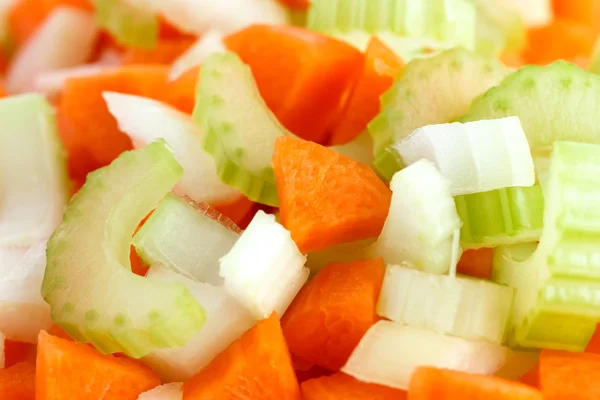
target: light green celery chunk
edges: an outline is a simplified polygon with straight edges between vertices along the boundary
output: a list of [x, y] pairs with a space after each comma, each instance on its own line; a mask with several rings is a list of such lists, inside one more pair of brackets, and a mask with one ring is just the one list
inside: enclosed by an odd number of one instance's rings
[[497, 56], [504, 52], [518, 52], [524, 46], [526, 38], [525, 24], [518, 12], [495, 0], [469, 0], [475, 5], [477, 12], [477, 50], [486, 55], [493, 56]]
[[537, 241], [541, 234], [543, 223], [544, 197], [540, 185], [535, 185], [530, 187], [523, 187], [507, 188], [480, 193], [458, 196], [454, 198], [458, 213], [463, 223], [461, 230], [461, 246], [465, 249], [472, 249]]
[[98, 25], [110, 32], [117, 41], [124, 46], [148, 49], [155, 47], [158, 41], [159, 27], [158, 17], [153, 13], [141, 8], [134, 7], [125, 0], [93, 0], [96, 12], [96, 18]]
[[360, 162], [374, 169], [373, 162], [373, 141], [371, 136], [365, 131], [349, 143], [330, 147], [331, 149], [336, 151], [341, 154]]
[[486, 58], [460, 48], [455, 48], [430, 58], [414, 60], [409, 63], [397, 81], [381, 98], [381, 112], [369, 125], [369, 131], [374, 140], [375, 165], [380, 173], [388, 179], [402, 167], [387, 149], [391, 144], [405, 138], [418, 128], [428, 125], [453, 122], [467, 111], [473, 99], [501, 81], [509, 71], [497, 61]]
[[383, 317], [402, 324], [430, 330], [440, 334], [446, 334], [472, 340], [486, 340], [500, 345], [504, 340], [511, 309], [514, 289], [484, 280], [465, 277], [454, 277], [447, 275], [438, 275], [421, 272], [414, 269], [401, 266], [388, 265], [377, 307], [377, 313]]
[[281, 136], [291, 135], [278, 121], [268, 108], [261, 97], [249, 67], [243, 63], [235, 53], [211, 54], [203, 63], [200, 79], [196, 94], [196, 104], [193, 115], [194, 120], [200, 124], [204, 132], [203, 148], [214, 157], [218, 176], [226, 183], [239, 189], [251, 200], [273, 206], [278, 206], [278, 201], [274, 175], [271, 161], [276, 139]]
[[600, 197], [600, 146], [570, 142], [557, 142], [554, 146], [546, 185], [544, 189], [546, 204], [544, 215], [544, 226], [539, 245], [526, 245], [498, 248], [494, 255], [494, 279], [517, 288], [510, 338], [513, 347], [538, 347], [580, 351], [584, 350], [600, 318], [600, 209], [597, 202]]
[[129, 259], [131, 238], [140, 221], [147, 215], [182, 176], [183, 170], [163, 142], [156, 142], [139, 150], [123, 153], [111, 164], [88, 175], [86, 183], [70, 202], [62, 223], [49, 240], [47, 251], [47, 265], [42, 288], [42, 295], [51, 307], [52, 319], [77, 340], [91, 343], [103, 353], [122, 352], [139, 359], [157, 348], [180, 347], [199, 331], [205, 320], [204, 310], [182, 284], [153, 281], [131, 273]]
[[233, 222], [220, 215], [221, 222], [195, 208], [182, 199], [172, 194], [168, 194], [134, 237], [133, 242], [137, 252], [144, 262], [149, 265], [160, 265], [198, 281], [218, 286], [223, 285], [223, 280], [219, 275], [219, 259], [227, 253], [238, 239], [240, 230]]

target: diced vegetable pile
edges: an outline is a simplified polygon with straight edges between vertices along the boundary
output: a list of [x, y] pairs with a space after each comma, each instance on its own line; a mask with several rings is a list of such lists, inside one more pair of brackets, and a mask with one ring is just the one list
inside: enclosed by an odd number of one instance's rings
[[600, 45], [600, 0], [0, 0], [0, 400], [600, 400]]

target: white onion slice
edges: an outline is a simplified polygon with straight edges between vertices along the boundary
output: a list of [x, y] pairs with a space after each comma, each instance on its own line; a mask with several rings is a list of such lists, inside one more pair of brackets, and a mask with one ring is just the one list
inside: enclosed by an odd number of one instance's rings
[[498, 345], [482, 341], [470, 341], [450, 336], [439, 335], [430, 331], [405, 326], [389, 321], [380, 321], [370, 328], [352, 354], [341, 371], [365, 382], [379, 384], [404, 390], [408, 389], [409, 380], [413, 371], [420, 366], [429, 366], [479, 374], [493, 374], [502, 366], [506, 358], [507, 349]]
[[217, 174], [215, 165], [212, 156], [205, 152], [202, 147], [202, 130], [189, 116], [165, 104], [148, 98], [111, 92], [104, 92], [103, 96], [110, 112], [116, 119], [120, 129], [130, 137], [136, 148], [142, 147], [160, 138], [164, 139], [170, 146], [175, 157], [184, 169], [184, 176], [174, 189], [176, 193], [182, 196], [187, 196], [197, 202], [218, 203], [228, 203], [240, 197], [240, 192], [236, 189], [223, 183]]
[[197, 66], [201, 65], [204, 60], [210, 55], [214, 53], [222, 53], [227, 51], [227, 50], [223, 42], [223, 35], [218, 31], [214, 30], [207, 33], [203, 36], [190, 48], [176, 60], [174, 62], [171, 69], [169, 78], [173, 80], [175, 79], [188, 70]]
[[425, 126], [414, 131], [411, 135], [392, 146], [401, 156], [405, 164], [409, 165], [423, 158], [434, 162], [441, 172], [451, 183], [452, 196], [483, 192], [509, 187], [523, 187], [532, 186], [535, 182], [534, 164], [526, 137], [518, 117], [510, 117], [501, 119], [470, 122], [464, 124], [456, 123]]
[[288, 231], [276, 221], [274, 216], [259, 211], [233, 247], [221, 260], [220, 275], [225, 279], [225, 287], [239, 302], [245, 306], [259, 319], [267, 318], [275, 311], [280, 318], [308, 278], [309, 270], [304, 267], [307, 258], [301, 254]]
[[162, 385], [141, 394], [138, 398], [138, 400], [181, 400], [183, 397], [183, 384], [180, 382], [175, 382]]
[[98, 31], [91, 14], [72, 7], [59, 7], [54, 10], [32, 37], [17, 53], [7, 73], [6, 82], [6, 89], [12, 93], [20, 93], [35, 90], [36, 77], [40, 74], [49, 71], [62, 69], [76, 66], [86, 61], [92, 52]]
[[[520, 14], [524, 22], [530, 27], [544, 26], [552, 22], [553, 17], [552, 2], [551, 0], [501, 0], [502, 3], [516, 11]], [[576, 0], [569, 0], [574, 1]]]
[[106, 70], [111, 67], [110, 66], [99, 64], [89, 64], [76, 67], [49, 71], [38, 74], [35, 79], [35, 90], [46, 93], [50, 96], [55, 96], [61, 91], [66, 81], [71, 78], [94, 75]]

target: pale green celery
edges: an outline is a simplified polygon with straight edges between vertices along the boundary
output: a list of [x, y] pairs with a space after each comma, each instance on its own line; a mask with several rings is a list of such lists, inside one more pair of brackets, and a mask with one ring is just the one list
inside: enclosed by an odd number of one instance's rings
[[477, 49], [485, 55], [494, 56], [498, 56], [504, 52], [517, 52], [521, 50], [525, 43], [526, 37], [526, 31], [524, 22], [518, 12], [507, 6], [499, 3], [497, 0], [469, 0], [475, 5], [477, 12]]
[[53, 320], [78, 341], [89, 342], [104, 353], [122, 352], [139, 359], [157, 348], [180, 347], [199, 331], [205, 320], [205, 311], [185, 287], [176, 283], [154, 281], [131, 273], [129, 260], [131, 238], [139, 223], [157, 204], [183, 175], [183, 170], [163, 142], [156, 142], [139, 150], [123, 153], [111, 164], [88, 175], [86, 183], [70, 202], [62, 223], [49, 240], [47, 251], [47, 265], [41, 292], [43, 297], [50, 306]]
[[194, 120], [200, 124], [204, 133], [203, 148], [214, 157], [218, 175], [222, 181], [239, 189], [251, 200], [273, 206], [278, 206], [278, 201], [274, 175], [271, 161], [276, 139], [281, 136], [291, 135], [278, 121], [268, 108], [261, 97], [249, 67], [243, 63], [235, 53], [211, 54], [204, 62], [196, 95], [196, 104], [193, 115]]
[[222, 216], [218, 216], [223, 222], [217, 220], [193, 207], [184, 200], [172, 194], [168, 194], [134, 237], [133, 242], [137, 252], [145, 263], [149, 265], [160, 265], [200, 282], [204, 282], [217, 286], [222, 286], [223, 280], [219, 275], [219, 259], [227, 253], [235, 243], [239, 236], [239, 228], [229, 220]]
[[484, 247], [492, 247], [537, 241], [541, 235], [543, 223], [544, 199], [542, 189], [538, 184], [530, 187], [520, 187], [508, 188], [473, 194], [458, 196], [454, 198], [458, 213], [463, 223], [461, 230], [461, 246], [465, 249], [474, 249]]
[[510, 342], [513, 347], [536, 347], [580, 351], [584, 350], [600, 319], [600, 232], [600, 211], [597, 200], [600, 196], [600, 146], [570, 142], [557, 142], [553, 149], [547, 183], [544, 189], [546, 203], [543, 230], [538, 247], [532, 246], [500, 247], [494, 253], [494, 279], [515, 287], [517, 291], [514, 304]]
[[360, 162], [374, 169], [373, 162], [373, 141], [371, 136], [365, 131], [349, 143], [343, 145], [331, 146], [330, 148], [341, 154]]
[[96, 12], [96, 18], [98, 25], [110, 32], [117, 41], [124, 46], [148, 49], [155, 47], [158, 41], [159, 27], [159, 23], [157, 15], [144, 9], [133, 6], [125, 0], [93, 0]]

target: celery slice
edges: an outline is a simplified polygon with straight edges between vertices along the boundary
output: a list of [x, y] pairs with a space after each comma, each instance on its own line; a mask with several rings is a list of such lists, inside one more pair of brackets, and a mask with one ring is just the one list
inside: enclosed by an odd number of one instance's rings
[[543, 26], [551, 23], [553, 18], [552, 1], [550, 0], [530, 0], [526, 1], [518, 0], [501, 0], [498, 2], [519, 13], [526, 24], [529, 27]]
[[107, 30], [122, 45], [129, 47], [134, 47], [148, 49], [155, 47], [158, 41], [159, 27], [158, 14], [151, 11], [146, 7], [132, 5], [126, 0], [93, 0], [96, 12], [96, 20], [99, 26]]
[[461, 230], [461, 246], [465, 249], [474, 249], [484, 247], [492, 247], [537, 241], [541, 235], [543, 223], [544, 199], [541, 186], [536, 185], [529, 187], [519, 187], [502, 189], [454, 197], [458, 213], [463, 223]]
[[219, 177], [226, 183], [239, 189], [251, 200], [273, 206], [278, 206], [278, 201], [274, 175], [271, 162], [275, 141], [278, 137], [290, 134], [278, 121], [265, 104], [259, 93], [251, 71], [234, 53], [217, 54], [208, 57], [203, 64], [193, 117], [200, 125], [204, 132], [203, 145], [205, 150], [213, 156]]
[[510, 340], [512, 346], [554, 348], [581, 352], [586, 346], [600, 317], [600, 265], [598, 261], [598, 247], [600, 243], [600, 213], [597, 206], [597, 200], [600, 195], [598, 184], [600, 180], [600, 169], [597, 165], [600, 154], [600, 146], [570, 142], [557, 142], [554, 146], [545, 190], [546, 204], [544, 215], [544, 227], [537, 250], [533, 245], [497, 248], [494, 259], [494, 279], [516, 287], [517, 291], [514, 305]]
[[228, 228], [218, 221], [200, 212], [180, 198], [171, 194], [168, 194], [134, 237], [133, 242], [137, 252], [145, 263], [149, 265], [161, 265], [165, 267], [195, 280], [219, 286], [223, 284], [223, 280], [219, 275], [219, 259], [229, 251], [238, 239], [239, 234]]
[[507, 187], [532, 186], [535, 182], [534, 164], [529, 149], [528, 143], [518, 118], [511, 117], [502, 119], [478, 121], [464, 124], [457, 123], [430, 125], [417, 129], [409, 136], [393, 145], [391, 150], [399, 155], [404, 164], [409, 165], [424, 158], [434, 162], [441, 172], [451, 183], [451, 192], [453, 196], [490, 191]]
[[259, 211], [229, 253], [221, 259], [220, 275], [225, 279], [224, 287], [243, 305], [248, 309], [259, 319], [267, 318], [275, 311], [280, 318], [308, 278], [309, 270], [304, 267], [307, 258], [302, 255], [293, 241], [290, 233], [283, 226], [276, 222], [275, 217]]
[[454, 268], [453, 257], [459, 250], [453, 238], [460, 228], [461, 223], [454, 202], [450, 193], [450, 184], [429, 160], [421, 160], [394, 175], [390, 185], [393, 193], [389, 213], [380, 236], [371, 249], [373, 256], [382, 256], [387, 263], [398, 264], [408, 262], [418, 269], [428, 272], [443, 274]]
[[0, 100], [0, 193], [0, 246], [21, 246], [26, 248], [48, 238], [55, 228], [60, 224], [70, 189], [66, 169], [65, 155], [57, 131], [54, 110], [42, 95], [35, 94], [10, 97]]
[[504, 52], [519, 52], [525, 44], [526, 38], [526, 32], [524, 22], [519, 13], [512, 8], [500, 3], [496, 0], [469, 0], [475, 5], [477, 12], [477, 49], [490, 56], [497, 56]]
[[504, 339], [513, 299], [513, 289], [484, 280], [465, 277], [453, 277], [446, 275], [429, 274], [401, 266], [388, 265], [377, 308], [378, 315], [402, 324], [430, 330], [440, 334], [446, 334], [472, 340], [486, 340], [500, 345]]
[[360, 162], [374, 169], [373, 160], [374, 160], [373, 153], [373, 138], [365, 131], [352, 141], [349, 143], [343, 145], [331, 146], [330, 148], [341, 154]]
[[123, 352], [135, 358], [142, 357], [157, 348], [182, 346], [201, 328], [205, 318], [204, 311], [186, 288], [179, 284], [153, 281], [133, 274], [130, 270], [130, 240], [139, 223], [183, 175], [183, 171], [163, 142], [156, 142], [140, 150], [123, 153], [108, 166], [90, 174], [85, 184], [73, 198], [64, 216], [64, 221], [48, 241], [47, 266], [42, 287], [42, 295], [51, 307], [53, 320], [77, 340], [91, 343], [104, 353]]
[[412, 373], [418, 366], [430, 366], [450, 369], [479, 374], [493, 374], [505, 363], [507, 348], [484, 341], [472, 341], [450, 336], [440, 335], [430, 331], [406, 326], [388, 321], [379, 321], [369, 329], [351, 355], [342, 371], [364, 382], [374, 383], [406, 390]]

